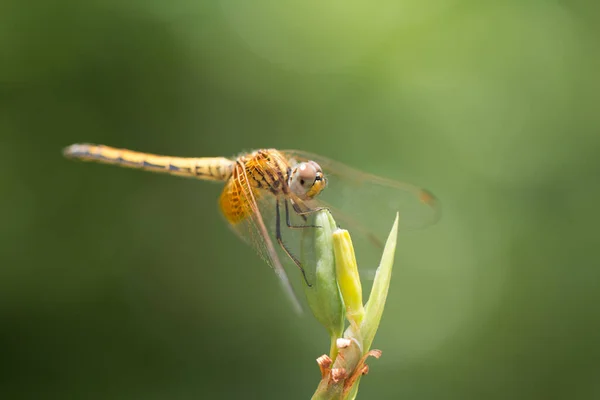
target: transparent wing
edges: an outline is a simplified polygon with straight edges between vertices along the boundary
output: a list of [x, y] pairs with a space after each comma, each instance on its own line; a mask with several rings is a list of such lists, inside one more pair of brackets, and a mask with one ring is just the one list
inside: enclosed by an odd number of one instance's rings
[[[370, 269], [377, 267], [381, 255], [378, 247], [382, 246], [393, 222], [396, 212], [400, 214], [399, 229], [418, 229], [434, 224], [440, 217], [441, 207], [439, 202], [432, 193], [420, 187], [367, 173], [319, 155], [295, 150], [282, 151], [292, 166], [298, 162], [311, 160], [316, 161], [321, 167], [327, 180], [327, 187], [318, 197], [311, 201], [311, 206], [323, 206], [329, 208], [337, 222], [341, 227], [349, 230], [352, 236], [360, 267], [362, 258], [367, 260], [362, 263]], [[378, 250], [374, 254], [373, 249]]]
[[298, 313], [302, 312], [302, 308], [286, 273], [277, 250], [279, 246], [273, 242], [273, 232], [275, 224], [274, 218], [275, 214], [275, 197], [267, 192], [253, 191], [248, 182], [248, 177], [244, 168], [238, 165], [236, 169], [238, 178], [230, 180], [226, 185], [222, 195], [221, 202], [229, 202], [229, 204], [238, 204], [239, 219], [229, 221], [234, 232], [245, 242], [252, 246], [264, 261], [273, 268]]

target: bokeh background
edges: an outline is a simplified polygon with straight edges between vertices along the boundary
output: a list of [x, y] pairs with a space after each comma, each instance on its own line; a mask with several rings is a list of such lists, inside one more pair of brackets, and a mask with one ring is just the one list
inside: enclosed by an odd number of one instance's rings
[[163, 154], [189, 156], [227, 156], [258, 147], [297, 148], [322, 154], [368, 171], [428, 187], [441, 198], [445, 215], [434, 228], [401, 235], [389, 300], [374, 347], [384, 350], [362, 383], [359, 399], [600, 399], [600, 265], [599, 261], [600, 147], [600, 32], [596, 2], [555, 0], [484, 2], [462, 0], [326, 1], [161, 1], [3, 0], [0, 11], [0, 397], [39, 399], [307, 399], [316, 387], [320, 375], [314, 359], [328, 350], [328, 337], [311, 315], [294, 315], [273, 274], [249, 248], [237, 240], [216, 211], [220, 185], [62, 159], [61, 148], [75, 142], [101, 143]]

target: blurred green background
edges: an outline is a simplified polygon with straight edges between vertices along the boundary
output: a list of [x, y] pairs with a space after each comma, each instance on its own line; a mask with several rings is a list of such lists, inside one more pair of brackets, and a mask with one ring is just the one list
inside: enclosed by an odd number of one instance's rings
[[296, 148], [322, 154], [371, 172], [424, 185], [441, 197], [444, 217], [435, 227], [401, 236], [389, 300], [374, 347], [384, 350], [362, 383], [359, 399], [600, 399], [600, 265], [599, 261], [600, 191], [600, 26], [594, 1], [527, 1], [481, 2], [460, 0], [330, 1], [160, 1], [4, 0], [0, 5], [0, 297], [0, 398], [122, 399], [307, 399], [320, 380], [315, 358], [329, 350], [327, 335], [311, 316], [296, 317], [268, 267], [226, 227], [216, 209], [220, 185], [62, 159], [61, 148], [74, 142], [93, 142], [163, 154], [189, 156], [228, 156], [259, 147]]

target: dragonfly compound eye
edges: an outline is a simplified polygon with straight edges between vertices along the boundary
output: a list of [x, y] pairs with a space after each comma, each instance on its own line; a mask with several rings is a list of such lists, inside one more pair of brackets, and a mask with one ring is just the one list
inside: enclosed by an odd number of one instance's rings
[[290, 179], [290, 188], [292, 192], [302, 199], [306, 200], [312, 198], [322, 191], [326, 184], [321, 168], [317, 163], [313, 161], [303, 162], [297, 165], [292, 172]]

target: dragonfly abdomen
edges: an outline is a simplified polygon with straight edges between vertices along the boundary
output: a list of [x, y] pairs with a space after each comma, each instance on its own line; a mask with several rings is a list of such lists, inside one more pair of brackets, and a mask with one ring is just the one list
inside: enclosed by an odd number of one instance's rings
[[223, 157], [190, 158], [165, 156], [146, 153], [100, 145], [86, 144], [73, 144], [62, 151], [66, 157], [109, 164], [118, 165], [124, 167], [133, 168], [182, 176], [192, 177], [203, 180], [224, 181], [228, 180], [231, 176], [235, 162]]

